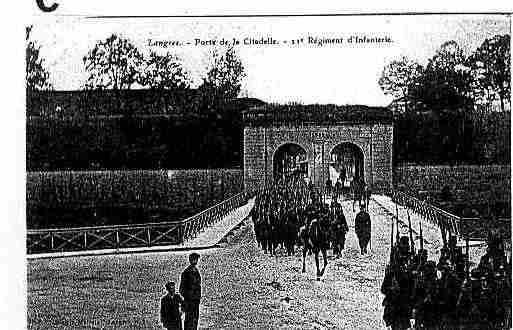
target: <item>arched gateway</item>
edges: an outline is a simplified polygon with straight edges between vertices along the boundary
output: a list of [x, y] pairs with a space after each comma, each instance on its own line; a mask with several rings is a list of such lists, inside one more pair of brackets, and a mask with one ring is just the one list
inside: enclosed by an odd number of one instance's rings
[[329, 177], [333, 183], [342, 176], [347, 187], [354, 178], [362, 177], [374, 192], [382, 192], [392, 187], [392, 149], [393, 133], [392, 114], [388, 109], [380, 107], [320, 105], [264, 105], [249, 109], [244, 114], [244, 184], [246, 189], [251, 190], [267, 185], [278, 179], [299, 178], [312, 182], [317, 186], [322, 187]]

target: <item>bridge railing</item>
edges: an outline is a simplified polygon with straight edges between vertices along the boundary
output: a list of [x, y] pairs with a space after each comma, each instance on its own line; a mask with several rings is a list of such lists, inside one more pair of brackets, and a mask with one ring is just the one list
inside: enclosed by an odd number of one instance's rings
[[409, 208], [420, 215], [431, 223], [439, 227], [444, 236], [448, 231], [458, 237], [480, 240], [486, 239], [487, 233], [491, 230], [499, 230], [504, 237], [510, 239], [510, 233], [511, 219], [497, 219], [493, 221], [480, 218], [475, 218], [461, 217], [453, 214], [424, 201], [400, 191], [393, 190], [390, 194], [394, 202]]
[[80, 251], [102, 249], [114, 249], [140, 247], [146, 247], [179, 244], [194, 237], [204, 228], [220, 220], [233, 210], [243, 205], [247, 200], [246, 192], [242, 192], [199, 213], [181, 221], [152, 223], [129, 225], [98, 226], [56, 229], [46, 229], [28, 230], [26, 238], [28, 254], [73, 251]]

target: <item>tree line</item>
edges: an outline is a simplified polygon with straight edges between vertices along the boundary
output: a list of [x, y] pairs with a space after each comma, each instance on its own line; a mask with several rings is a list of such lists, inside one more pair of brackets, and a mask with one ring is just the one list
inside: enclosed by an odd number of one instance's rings
[[[249, 105], [262, 104], [254, 101], [235, 103], [246, 71], [234, 48], [213, 51], [210, 55], [210, 64], [198, 88], [191, 88], [191, 79], [181, 59], [174, 54], [142, 53], [129, 39], [113, 34], [94, 45], [82, 59], [87, 74], [82, 93], [72, 114], [88, 118], [100, 115], [109, 115], [111, 110], [124, 117], [122, 122], [97, 125], [90, 123], [83, 127], [98, 126], [97, 135], [106, 137], [99, 140], [125, 141], [125, 145], [113, 149], [114, 154], [123, 149], [123, 164], [105, 162], [112, 156], [100, 152], [97, 147], [85, 148], [85, 144], [76, 134], [82, 124], [78, 123], [49, 122], [45, 123], [27, 121], [27, 158], [33, 169], [88, 168], [89, 164], [81, 161], [95, 158], [95, 168], [156, 168], [162, 165], [183, 168], [200, 164], [210, 164], [214, 156], [202, 157], [213, 152], [229, 162], [225, 166], [242, 163], [243, 127], [241, 113]], [[394, 100], [390, 106], [394, 114], [394, 162], [422, 164], [510, 164], [510, 35], [498, 35], [486, 40], [468, 56], [455, 41], [444, 42], [424, 66], [404, 56], [386, 65], [378, 82], [384, 93], [393, 96]], [[50, 76], [40, 52], [40, 47], [30, 38], [31, 26], [27, 30], [27, 95], [37, 95], [38, 91], [51, 90]], [[142, 100], [150, 105], [151, 111], [179, 114], [181, 118], [153, 119], [151, 124], [139, 123], [141, 119], [134, 116], [141, 105], [131, 106], [126, 101], [127, 90], [140, 88], [151, 91], [151, 100]], [[184, 163], [176, 163], [175, 151], [185, 152], [179, 143], [182, 133], [199, 136], [189, 139], [192, 157]], [[62, 108], [53, 106], [43, 115], [57, 118]], [[107, 107], [96, 96], [104, 94], [111, 104]], [[72, 134], [76, 143], [72, 145], [61, 138]], [[31, 111], [33, 98], [27, 97], [27, 115]], [[206, 143], [206, 147], [197, 146], [194, 150], [194, 141]], [[98, 156], [93, 158], [89, 149], [94, 149]], [[218, 161], [214, 167], [223, 167], [223, 163]], [[155, 155], [144, 152], [155, 149]], [[102, 127], [110, 129], [102, 133]], [[46, 149], [42, 141], [48, 141]], [[116, 138], [108, 137], [112, 133]]]
[[[117, 34], [112, 34], [104, 40], [99, 41], [83, 56], [82, 61], [88, 77], [81, 88], [85, 91], [109, 91], [114, 97], [115, 107], [125, 115], [132, 115], [133, 109], [122, 102], [122, 92], [135, 88], [140, 88], [166, 92], [163, 96], [169, 97], [169, 90], [179, 96], [191, 90], [191, 78], [179, 57], [171, 53], [160, 54], [154, 51], [145, 54], [139, 50], [132, 41]], [[194, 100], [194, 105], [206, 114], [222, 109], [223, 104], [236, 98], [241, 90], [241, 84], [245, 74], [244, 67], [234, 48], [228, 48], [224, 50], [216, 49], [210, 53], [210, 63], [206, 74], [197, 89], [199, 98]], [[40, 54], [40, 46], [30, 39], [30, 35], [32, 27], [28, 27], [26, 36], [27, 44], [27, 73], [26, 78], [27, 94], [37, 94], [37, 91], [52, 90], [52, 85], [49, 78], [49, 73], [45, 67], [44, 60]], [[85, 104], [77, 110], [86, 112], [91, 109]], [[49, 116], [58, 114], [50, 112]], [[52, 109], [57, 112], [63, 109]], [[90, 113], [85, 115], [95, 115]]]
[[425, 67], [406, 57], [395, 60], [385, 66], [378, 83], [385, 94], [391, 95], [394, 99], [390, 107], [394, 112], [395, 130], [394, 153], [396, 162], [443, 164], [468, 163], [510, 163], [510, 122], [511, 70], [510, 35], [495, 35], [485, 41], [467, 57], [456, 41], [445, 42], [428, 61]]

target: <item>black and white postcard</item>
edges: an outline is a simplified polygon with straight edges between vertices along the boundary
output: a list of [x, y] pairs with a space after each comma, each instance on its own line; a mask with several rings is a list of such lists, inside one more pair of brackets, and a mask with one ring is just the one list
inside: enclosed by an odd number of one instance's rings
[[19, 249], [24, 249], [26, 307], [25, 326], [33, 329], [511, 329], [511, 15], [507, 13], [314, 13], [288, 14], [283, 12], [172, 14], [144, 10], [127, 16], [121, 6], [117, 12], [70, 11], [65, 2], [35, 1], [35, 14], [25, 25], [24, 149], [24, 230]]

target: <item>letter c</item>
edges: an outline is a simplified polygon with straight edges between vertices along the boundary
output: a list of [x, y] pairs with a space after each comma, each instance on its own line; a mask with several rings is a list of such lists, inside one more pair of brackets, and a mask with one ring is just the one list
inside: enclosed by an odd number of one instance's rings
[[50, 7], [48, 7], [45, 5], [43, 0], [36, 0], [36, 2], [39, 8], [44, 12], [51, 12], [56, 10], [59, 5], [57, 3], [53, 3]]

